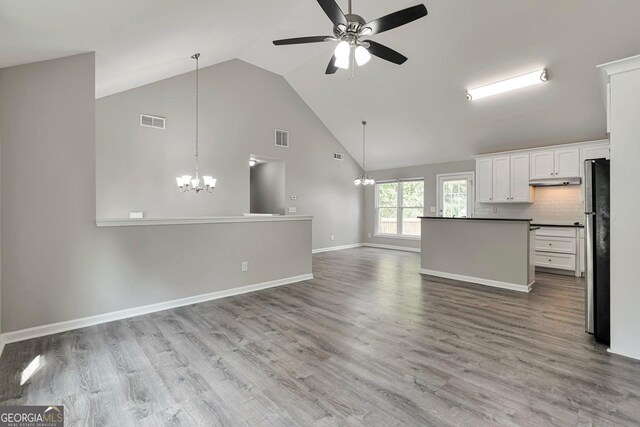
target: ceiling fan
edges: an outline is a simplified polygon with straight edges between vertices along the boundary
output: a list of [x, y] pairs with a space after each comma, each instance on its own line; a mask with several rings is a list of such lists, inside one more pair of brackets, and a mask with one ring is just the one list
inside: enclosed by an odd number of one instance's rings
[[393, 29], [409, 23], [426, 16], [428, 12], [424, 4], [418, 5], [401, 10], [371, 21], [367, 22], [360, 16], [352, 13], [352, 0], [348, 0], [348, 12], [346, 16], [334, 0], [316, 0], [334, 25], [333, 32], [335, 36], [314, 36], [277, 40], [273, 41], [274, 45], [288, 45], [335, 41], [339, 42], [326, 70], [326, 74], [334, 74], [339, 68], [351, 70], [352, 77], [356, 65], [360, 66], [365, 65], [373, 55], [396, 64], [400, 65], [407, 61], [407, 57], [390, 48], [372, 40], [365, 40], [366, 37]]

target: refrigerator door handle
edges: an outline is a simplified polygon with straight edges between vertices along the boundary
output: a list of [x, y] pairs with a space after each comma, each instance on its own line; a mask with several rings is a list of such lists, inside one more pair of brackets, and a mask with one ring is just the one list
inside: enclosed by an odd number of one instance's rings
[[585, 329], [587, 333], [593, 334], [595, 330], [594, 327], [595, 322], [594, 301], [594, 280], [593, 257], [593, 235], [594, 213], [587, 213], [585, 217], [585, 258], [586, 262], [585, 267]]
[[593, 172], [592, 170], [594, 162], [591, 160], [587, 160], [584, 164], [584, 174], [585, 178], [584, 183], [585, 199], [585, 213], [594, 213], [593, 206]]

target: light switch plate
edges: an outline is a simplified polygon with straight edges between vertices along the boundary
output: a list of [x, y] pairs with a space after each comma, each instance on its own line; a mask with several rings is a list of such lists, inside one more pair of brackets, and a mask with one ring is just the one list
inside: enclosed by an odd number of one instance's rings
[[289, 207], [288, 210], [289, 213], [295, 213], [297, 212], [297, 208], [295, 207]]
[[242, 262], [241, 266], [242, 272], [247, 272], [248, 270], [248, 261], [243, 261], [245, 262]]
[[132, 211], [130, 213], [130, 219], [142, 219], [144, 216], [144, 212]]

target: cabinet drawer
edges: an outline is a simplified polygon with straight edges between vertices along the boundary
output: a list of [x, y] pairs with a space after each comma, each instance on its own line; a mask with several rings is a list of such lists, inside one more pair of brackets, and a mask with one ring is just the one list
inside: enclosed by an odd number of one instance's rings
[[535, 248], [536, 251], [550, 252], [554, 252], [570, 254], [576, 254], [576, 238], [558, 237], [551, 237], [539, 236], [536, 237]]
[[570, 237], [575, 238], [576, 234], [575, 228], [546, 227], [540, 227], [536, 232], [536, 236], [541, 236], [564, 237]]
[[575, 255], [542, 252], [536, 251], [535, 258], [535, 265], [541, 267], [553, 268], [567, 270], [575, 270], [575, 265], [576, 259]]

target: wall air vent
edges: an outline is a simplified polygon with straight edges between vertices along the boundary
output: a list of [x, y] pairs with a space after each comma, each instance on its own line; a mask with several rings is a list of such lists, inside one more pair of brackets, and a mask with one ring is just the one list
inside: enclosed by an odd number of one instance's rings
[[275, 130], [275, 146], [279, 147], [288, 148], [289, 146], [289, 132], [284, 130], [276, 129]]
[[344, 154], [342, 153], [335, 152], [334, 155], [334, 159], [336, 160], [340, 160], [340, 161], [344, 160]]
[[165, 129], [166, 119], [163, 117], [155, 116], [144, 114], [140, 114], [140, 126], [146, 127], [150, 127], [158, 129]]

